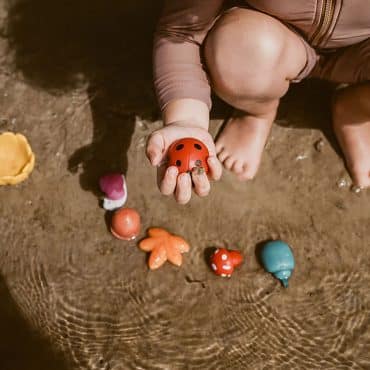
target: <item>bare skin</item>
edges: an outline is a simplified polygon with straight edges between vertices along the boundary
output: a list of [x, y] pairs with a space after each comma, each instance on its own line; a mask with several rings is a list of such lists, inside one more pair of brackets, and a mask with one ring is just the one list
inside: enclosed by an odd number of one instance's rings
[[355, 184], [363, 188], [370, 187], [370, 82], [362, 84], [351, 86], [337, 92], [333, 102], [333, 126], [338, 140], [345, 157], [347, 166]]
[[[215, 90], [223, 99], [240, 110], [227, 123], [216, 144], [216, 150], [220, 160], [226, 168], [234, 172], [243, 181], [254, 177], [258, 169], [271, 125], [274, 119], [279, 100], [288, 89], [290, 80], [295, 78], [306, 62], [301, 41], [297, 36], [283, 25], [268, 16], [251, 11], [239, 9], [221, 24], [207, 41], [206, 54]], [[370, 82], [349, 86], [337, 92], [333, 102], [333, 127], [345, 157], [347, 166], [354, 183], [362, 188], [370, 187]], [[241, 46], [238, 50], [239, 55], [233, 57], [230, 61], [217, 54], [221, 44], [224, 55], [231, 40], [239, 36], [233, 32], [232, 24], [243, 22], [243, 29], [249, 30], [253, 38], [249, 39], [248, 34], [241, 42]], [[233, 62], [246, 67], [244, 71], [234, 68]], [[267, 48], [258, 49], [256, 42], [260, 45], [265, 42]], [[233, 50], [228, 50], [225, 54], [231, 54]], [[239, 56], [245, 62], [235, 59]], [[232, 75], [237, 70], [238, 76]], [[266, 83], [265, 78], [271, 83]], [[242, 53], [245, 46], [245, 54]]]
[[241, 111], [235, 112], [234, 116], [228, 120], [225, 127], [216, 143], [216, 149], [218, 157], [226, 169], [234, 172], [241, 181], [253, 179], [256, 174], [260, 164], [263, 150], [271, 128], [272, 123], [275, 117], [276, 110], [274, 110], [261, 117], [257, 117], [253, 115], [246, 114]]
[[[249, 179], [255, 176], [268, 135], [278, 107], [280, 97], [284, 95], [289, 87], [289, 80], [295, 77], [306, 64], [306, 54], [300, 39], [291, 31], [273, 18], [257, 12], [245, 9], [239, 9], [224, 15], [208, 36], [205, 49], [207, 62], [212, 79], [213, 88], [222, 98], [240, 111], [239, 117], [231, 119], [215, 146], [208, 132], [209, 114], [208, 108], [203, 102], [191, 99], [182, 99], [171, 101], [166, 107], [163, 113], [165, 127], [153, 133], [147, 142], [147, 155], [152, 164], [159, 167], [159, 189], [165, 195], [174, 195], [177, 202], [181, 204], [187, 203], [191, 197], [193, 181], [195, 193], [202, 197], [210, 192], [210, 180], [217, 180], [221, 177], [222, 169], [219, 159], [225, 167], [237, 173], [240, 179]], [[210, 153], [209, 163], [210, 169], [209, 179], [205, 174], [192, 174], [192, 178], [187, 174], [178, 175], [176, 167], [168, 168], [166, 172], [160, 164], [165, 159], [168, 147], [173, 141], [186, 136], [195, 137], [206, 144]], [[232, 64], [225, 62], [225, 47], [220, 48], [223, 53], [219, 55], [219, 45], [228, 45], [230, 37], [236, 36], [232, 26], [235, 20], [245, 22], [245, 38], [241, 49], [243, 53], [235, 56], [247, 61], [244, 71], [234, 68]], [[233, 59], [237, 66], [241, 62], [237, 59]], [[234, 52], [226, 48], [226, 53]], [[230, 76], [230, 71], [236, 72]], [[256, 34], [256, 29], [261, 31]]]
[[[203, 102], [191, 99], [180, 99], [172, 101], [168, 104], [163, 113], [163, 117], [165, 125], [162, 129], [156, 131], [149, 137], [147, 145], [147, 155], [152, 165], [158, 167], [158, 183], [161, 193], [168, 196], [174, 195], [176, 201], [180, 204], [185, 204], [190, 201], [192, 193], [192, 187], [194, 183], [194, 192], [199, 196], [203, 197], [209, 194], [210, 188], [210, 180], [219, 180], [222, 174], [222, 166], [216, 156], [216, 151], [212, 136], [208, 133], [209, 117], [208, 107]], [[203, 171], [195, 171], [190, 175], [186, 173], [178, 175], [178, 171], [176, 167], [172, 166], [167, 168], [166, 163], [167, 150], [173, 142], [184, 137], [193, 137], [203, 142], [208, 148], [210, 154], [208, 161], [210, 172], [208, 177]]]
[[[298, 36], [289, 29], [275, 19], [264, 14], [246, 9], [236, 9], [222, 18], [207, 38], [205, 52], [207, 64], [210, 72], [213, 87], [217, 94], [232, 106], [238, 109], [236, 113], [227, 123], [216, 143], [216, 149], [219, 159], [227, 169], [233, 171], [240, 180], [250, 180], [255, 176], [261, 161], [262, 153], [273, 122], [275, 118], [280, 98], [288, 91], [290, 80], [295, 78], [306, 64], [306, 53], [302, 43]], [[236, 43], [231, 41], [236, 39], [240, 40], [240, 47], [235, 50], [230, 47]], [[241, 27], [245, 33], [240, 34]]]
[[[159, 167], [159, 189], [165, 195], [173, 195], [178, 203], [184, 204], [191, 199], [193, 183], [195, 193], [200, 196], [206, 196], [210, 190], [210, 180], [217, 180], [221, 177], [222, 169], [220, 162], [229, 170], [233, 171], [241, 180], [249, 180], [255, 176], [261, 161], [262, 153], [278, 108], [280, 99], [288, 90], [291, 80], [295, 79], [306, 65], [307, 59], [306, 51], [300, 38], [288, 28], [272, 17], [249, 9], [235, 9], [223, 15], [209, 33], [205, 42], [205, 56], [212, 87], [217, 94], [236, 109], [235, 114], [227, 123], [215, 145], [212, 138], [208, 133], [209, 115], [208, 107], [202, 101], [191, 99], [180, 99], [172, 101], [164, 108], [163, 116], [165, 127], [152, 134], [147, 143], [147, 155], [153, 166]], [[370, 187], [370, 83], [353, 86], [338, 92], [333, 103], [333, 115], [334, 129], [345, 156], [347, 165], [355, 184], [364, 187]], [[210, 172], [209, 178], [202, 171], [178, 175], [177, 168], [173, 167], [166, 169], [164, 163], [168, 148], [175, 140], [190, 136], [205, 142], [210, 154], [209, 162]], [[235, 49], [235, 40], [240, 41], [240, 46]], [[240, 29], [245, 30], [241, 35]]]

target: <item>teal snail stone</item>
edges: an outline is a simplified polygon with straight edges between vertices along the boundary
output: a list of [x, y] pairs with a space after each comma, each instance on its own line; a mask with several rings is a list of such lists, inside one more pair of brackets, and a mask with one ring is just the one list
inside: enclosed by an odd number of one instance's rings
[[275, 277], [281, 281], [285, 288], [289, 287], [288, 286], [288, 281], [295, 266], [294, 256], [291, 249], [288, 244], [279, 240], [274, 241], [270, 241], [265, 244], [264, 245], [261, 252], [261, 260], [264, 267], [268, 272], [272, 273]]

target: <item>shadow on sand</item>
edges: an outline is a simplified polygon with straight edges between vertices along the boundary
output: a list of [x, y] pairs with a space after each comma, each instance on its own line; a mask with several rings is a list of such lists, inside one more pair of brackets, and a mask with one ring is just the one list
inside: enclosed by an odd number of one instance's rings
[[59, 354], [57, 354], [50, 343], [40, 337], [23, 318], [16, 304], [11, 296], [4, 280], [0, 277], [0, 337], [0, 368], [3, 370], [50, 370], [51, 367], [56, 370], [69, 370], [66, 360]]

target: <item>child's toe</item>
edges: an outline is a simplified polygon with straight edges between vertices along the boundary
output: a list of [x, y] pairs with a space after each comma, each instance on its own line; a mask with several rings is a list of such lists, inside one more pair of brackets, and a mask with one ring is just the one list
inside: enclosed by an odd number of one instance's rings
[[222, 152], [224, 148], [224, 145], [218, 141], [215, 143], [216, 153], [218, 154]]
[[220, 161], [220, 162], [224, 162], [229, 155], [229, 154], [225, 149], [221, 149], [223, 150], [219, 153], [218, 152], [218, 157]]
[[368, 171], [363, 171], [355, 173], [354, 174], [354, 180], [355, 184], [362, 188], [366, 188], [370, 187], [370, 170], [366, 170]]
[[242, 171], [238, 176], [238, 179], [241, 181], [246, 181], [251, 180], [255, 177], [257, 170], [250, 166], [244, 163]]
[[229, 157], [225, 159], [224, 164], [225, 168], [229, 170], [231, 170], [235, 162], [235, 159], [231, 156], [229, 156]]
[[243, 163], [244, 162], [236, 160], [232, 168], [232, 171], [238, 175], [242, 173], [243, 171]]

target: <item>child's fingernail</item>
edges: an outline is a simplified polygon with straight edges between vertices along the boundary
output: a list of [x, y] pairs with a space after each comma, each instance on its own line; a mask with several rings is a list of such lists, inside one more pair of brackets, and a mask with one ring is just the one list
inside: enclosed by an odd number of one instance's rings
[[154, 154], [149, 154], [149, 157], [152, 165], [155, 166], [157, 165], [158, 159], [156, 155]]
[[205, 173], [205, 171], [203, 167], [194, 167], [192, 171], [193, 173], [197, 175], [201, 175]]
[[169, 176], [173, 177], [177, 175], [177, 169], [173, 167], [169, 167], [171, 168], [168, 168], [167, 172]]

